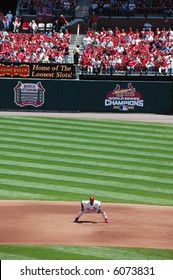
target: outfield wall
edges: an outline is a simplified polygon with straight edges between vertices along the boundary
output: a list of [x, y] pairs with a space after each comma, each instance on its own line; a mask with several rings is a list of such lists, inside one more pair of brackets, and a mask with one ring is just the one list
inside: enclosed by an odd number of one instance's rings
[[173, 98], [172, 81], [142, 81], [114, 80], [98, 81], [94, 80], [90, 81], [74, 80], [55, 80], [49, 79], [45, 80], [14, 78], [1, 78], [0, 81], [0, 110], [49, 111], [101, 112], [120, 112], [153, 113], [164, 113], [169, 114], [173, 113]]

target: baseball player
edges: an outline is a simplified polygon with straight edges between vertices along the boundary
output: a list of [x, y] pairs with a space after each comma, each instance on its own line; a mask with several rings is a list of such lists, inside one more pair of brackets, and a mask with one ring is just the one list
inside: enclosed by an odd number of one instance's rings
[[78, 222], [79, 218], [85, 213], [98, 213], [96, 214], [100, 213], [103, 217], [105, 221], [105, 223], [109, 223], [108, 217], [107, 216], [105, 212], [101, 207], [101, 202], [97, 200], [96, 201], [92, 195], [89, 200], [86, 201], [82, 201], [81, 204], [81, 209], [78, 214], [74, 221], [74, 222]]

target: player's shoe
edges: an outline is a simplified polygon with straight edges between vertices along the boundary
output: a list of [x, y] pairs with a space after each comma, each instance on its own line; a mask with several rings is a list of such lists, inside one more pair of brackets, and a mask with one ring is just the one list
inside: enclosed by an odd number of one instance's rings
[[109, 223], [109, 221], [107, 217], [105, 220], [105, 223]]
[[79, 218], [77, 216], [74, 221], [74, 222], [78, 222]]

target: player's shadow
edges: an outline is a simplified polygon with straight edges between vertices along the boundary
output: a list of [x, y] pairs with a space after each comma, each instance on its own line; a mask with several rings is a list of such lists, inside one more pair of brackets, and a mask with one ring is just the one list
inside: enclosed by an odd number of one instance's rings
[[99, 222], [90, 221], [84, 220], [80, 221], [78, 221], [77, 224], [98, 224]]
[[77, 222], [82, 224], [83, 223], [88, 223], [97, 224], [99, 222], [89, 221], [79, 221]]

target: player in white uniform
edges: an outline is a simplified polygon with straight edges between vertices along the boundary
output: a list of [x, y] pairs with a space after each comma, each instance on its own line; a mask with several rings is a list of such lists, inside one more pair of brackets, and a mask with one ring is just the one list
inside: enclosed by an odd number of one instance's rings
[[85, 213], [98, 213], [96, 214], [100, 213], [103, 217], [105, 221], [105, 223], [109, 223], [109, 221], [105, 211], [101, 208], [101, 202], [97, 200], [96, 201], [92, 195], [90, 198], [90, 200], [86, 201], [82, 201], [81, 204], [81, 209], [78, 214], [74, 221], [74, 222], [78, 222], [79, 218]]

